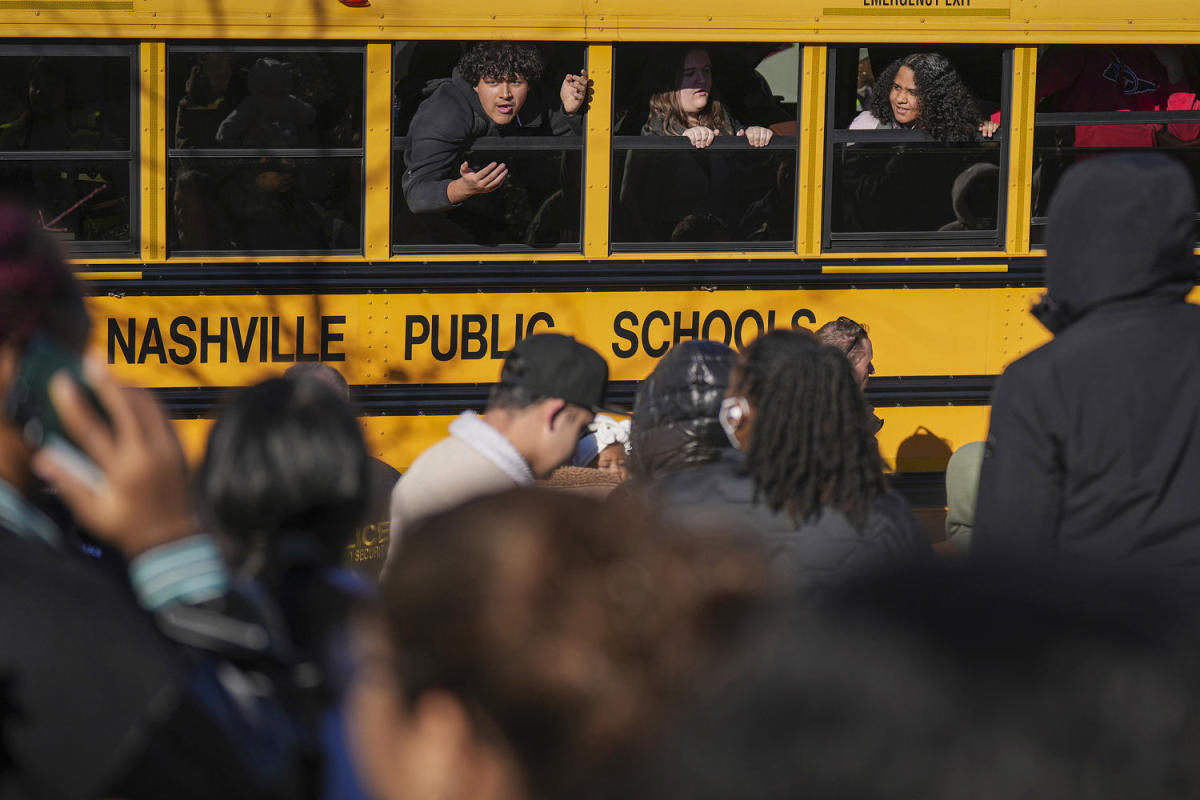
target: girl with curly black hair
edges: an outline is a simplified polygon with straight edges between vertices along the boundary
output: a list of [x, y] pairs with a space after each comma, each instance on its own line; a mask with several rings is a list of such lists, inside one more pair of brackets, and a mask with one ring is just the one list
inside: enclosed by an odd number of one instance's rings
[[948, 59], [938, 53], [916, 53], [892, 62], [882, 70], [875, 83], [868, 110], [863, 111], [851, 122], [850, 129], [914, 129], [927, 131], [932, 138], [942, 141], [970, 141], [978, 131], [984, 138], [991, 138], [999, 124], [982, 118], [975, 100]]

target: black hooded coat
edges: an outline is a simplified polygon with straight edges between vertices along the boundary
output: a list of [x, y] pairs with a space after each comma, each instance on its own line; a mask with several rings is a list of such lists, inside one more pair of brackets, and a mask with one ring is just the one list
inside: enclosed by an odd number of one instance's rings
[[735, 352], [720, 342], [708, 340], [689, 340], [675, 346], [640, 385], [636, 397], [631, 428], [630, 470], [636, 481], [646, 484], [674, 471], [714, 461], [731, 445], [718, 421], [718, 413], [729, 384]]
[[1189, 582], [1200, 577], [1200, 308], [1184, 301], [1195, 280], [1195, 194], [1189, 175], [1179, 164], [1159, 155], [1125, 155], [1092, 159], [1066, 173], [1052, 202], [1048, 227], [1047, 296], [1033, 312], [1055, 335], [1054, 340], [1010, 365], [997, 385], [980, 485], [973, 553], [980, 558], [1010, 558], [1075, 567], [1119, 567], [1175, 576]]

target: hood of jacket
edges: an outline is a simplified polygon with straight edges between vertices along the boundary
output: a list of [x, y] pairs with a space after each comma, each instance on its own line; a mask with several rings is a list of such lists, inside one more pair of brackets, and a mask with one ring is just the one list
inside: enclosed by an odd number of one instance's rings
[[718, 421], [721, 402], [727, 390], [735, 354], [727, 345], [709, 340], [691, 340], [675, 346], [640, 385], [636, 397], [630, 437], [629, 469], [638, 479], [650, 479], [661, 472], [713, 461], [730, 445]]
[[1054, 333], [1102, 305], [1143, 297], [1183, 298], [1194, 283], [1196, 264], [1192, 251], [1195, 240], [1195, 193], [1189, 174], [1177, 161], [1157, 154], [1123, 154], [1090, 159], [1067, 171], [1052, 199], [1047, 227], [1047, 297], [1033, 312]]

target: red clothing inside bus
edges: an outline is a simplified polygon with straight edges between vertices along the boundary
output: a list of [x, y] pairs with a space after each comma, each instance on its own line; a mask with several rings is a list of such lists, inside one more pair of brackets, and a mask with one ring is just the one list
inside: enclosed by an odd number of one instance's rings
[[[1049, 111], [1056, 112], [1157, 111], [1198, 110], [1195, 68], [1181, 48], [1174, 57], [1170, 48], [1161, 48], [1165, 59], [1179, 58], [1174, 77], [1152, 46], [1057, 46], [1049, 48], [1039, 61], [1037, 98], [1039, 103], [1049, 98]], [[1080, 125], [1075, 128], [1075, 147], [1156, 147], [1158, 133], [1163, 130], [1181, 141], [1191, 141], [1200, 136], [1200, 123], [1170, 123], [1172, 124]]]

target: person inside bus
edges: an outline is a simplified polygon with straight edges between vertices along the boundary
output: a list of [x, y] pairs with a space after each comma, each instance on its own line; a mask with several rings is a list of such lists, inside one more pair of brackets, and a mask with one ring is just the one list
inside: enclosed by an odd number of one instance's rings
[[[1192, 55], [1185, 47], [1176, 45], [1117, 45], [1113, 46], [1050, 46], [1039, 58], [1037, 78], [1037, 99], [1044, 109], [1053, 112], [1089, 112], [1195, 110], [1200, 71]], [[1074, 147], [1151, 147], [1195, 141], [1200, 132], [1200, 124], [1192, 123], [1148, 124], [1074, 126]]]
[[[751, 187], [744, 186], [742, 164], [736, 154], [709, 157], [675, 152], [628, 151], [620, 193], [620, 204], [624, 215], [619, 227], [631, 227], [635, 241], [721, 241], [730, 239], [730, 228], [742, 218], [746, 205], [740, 196]], [[710, 53], [705, 48], [681, 46], [665, 49], [652, 69], [648, 117], [640, 132], [644, 136], [685, 136], [697, 151], [709, 147], [718, 136], [739, 137], [752, 148], [766, 147], [774, 133], [767, 127], [742, 125], [732, 114], [717, 89]], [[693, 221], [710, 217], [719, 220], [721, 231], [695, 232]]]
[[240, 103], [241, 98], [234, 88], [234, 66], [232, 54], [223, 52], [210, 52], [199, 55], [189, 74], [185, 87], [185, 93], [177, 104], [175, 128], [175, 147], [180, 149], [193, 148], [211, 148], [217, 146], [217, 132], [222, 123]]
[[417, 215], [444, 214], [443, 218], [429, 224], [437, 241], [493, 243], [521, 238], [525, 231], [509, 231], [503, 189], [511, 183], [508, 165], [483, 155], [466, 157], [474, 141], [481, 137], [580, 135], [589, 82], [586, 70], [564, 76], [557, 97], [551, 97], [541, 81], [545, 61], [537, 46], [514, 42], [485, 42], [474, 45], [459, 61], [450, 78], [442, 82], [420, 106], [412, 119], [404, 155], [405, 169], [401, 183], [407, 209]]
[[996, 121], [983, 119], [973, 96], [948, 59], [938, 53], [917, 53], [894, 61], [882, 70], [875, 83], [868, 105], [850, 124], [850, 129], [910, 129], [926, 131], [931, 137], [940, 141], [971, 141], [976, 133], [990, 139], [1000, 125]]
[[732, 135], [744, 137], [751, 147], [763, 147], [769, 143], [773, 135], [771, 129], [760, 126], [745, 126], [733, 117], [715, 89], [711, 57], [707, 50], [698, 46], [686, 50], [673, 72], [673, 85], [661, 88], [652, 94], [649, 101], [649, 116], [641, 131], [642, 135], [665, 136], [686, 136], [695, 148], [701, 149], [710, 145], [718, 135]]
[[[128, 174], [123, 162], [80, 162], [40, 160], [0, 180], [0, 187], [33, 199], [46, 229], [69, 239], [123, 238], [126, 234], [119, 229], [128, 225]], [[0, 121], [0, 149], [33, 151], [118, 150], [127, 147], [108, 125], [100, 102], [84, 102], [78, 97], [80, 76], [65, 58], [37, 57], [29, 62], [29, 80], [23, 109], [15, 119]]]
[[[953, 184], [967, 168], [982, 161], [998, 163], [999, 149], [972, 142], [991, 139], [1000, 126], [996, 120], [984, 120], [974, 97], [948, 59], [937, 53], [917, 53], [895, 60], [879, 73], [869, 107], [850, 123], [851, 130], [920, 130], [939, 142], [951, 143], [954, 147], [932, 147], [918, 143], [858, 143], [845, 146], [837, 206], [846, 231], [939, 231], [957, 219], [953, 205]], [[990, 208], [982, 208], [978, 216], [996, 219], [997, 213]], [[998, 194], [990, 199], [993, 206], [998, 203]]]
[[[1039, 111], [1063, 113], [1174, 111], [1200, 110], [1197, 88], [1200, 83], [1200, 68], [1190, 50], [1182, 45], [1151, 45], [1075, 46], [1057, 45], [1048, 47], [1038, 60], [1037, 99]], [[1139, 148], [1195, 146], [1200, 135], [1200, 124], [1193, 122], [1074, 125], [1040, 129], [1036, 145], [1042, 156], [1034, 174], [1040, 190], [1035, 194], [1035, 216], [1045, 216], [1054, 189], [1063, 171], [1080, 156], [1071, 154], [1070, 146], [1077, 148]]]

